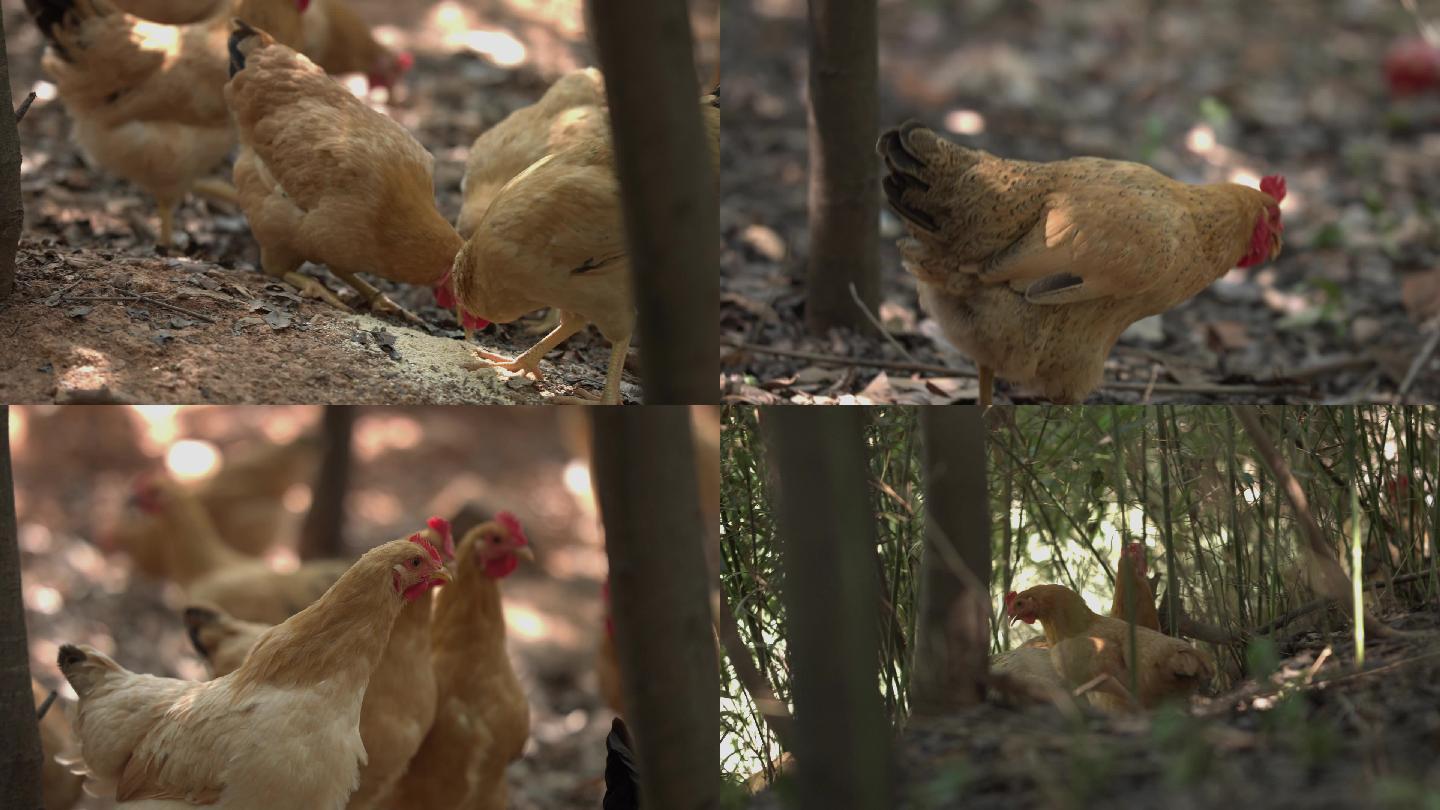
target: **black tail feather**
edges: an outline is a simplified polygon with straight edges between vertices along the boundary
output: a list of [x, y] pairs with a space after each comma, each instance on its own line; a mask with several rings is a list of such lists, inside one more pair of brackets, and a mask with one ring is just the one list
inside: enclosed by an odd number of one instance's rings
[[618, 716], [613, 722], [611, 731], [606, 739], [607, 755], [605, 774], [606, 792], [602, 803], [603, 810], [640, 810], [639, 789], [639, 776], [628, 731], [624, 722]]
[[239, 44], [246, 39], [256, 34], [257, 30], [239, 18], [232, 20], [235, 28], [228, 41], [229, 63], [229, 75], [232, 79], [236, 74], [245, 68], [245, 55], [239, 48]]
[[211, 653], [206, 647], [200, 636], [200, 631], [204, 625], [216, 621], [219, 617], [215, 611], [205, 608], [193, 606], [185, 609], [184, 618], [188, 636], [197, 654], [208, 660]]
[[48, 43], [66, 62], [71, 61], [70, 55], [56, 37], [55, 28], [64, 26], [66, 16], [73, 10], [73, 0], [25, 0], [25, 6]]
[[83, 662], [87, 659], [86, 653], [74, 645], [66, 644], [60, 647], [57, 659], [58, 666], [63, 670], [67, 667]]

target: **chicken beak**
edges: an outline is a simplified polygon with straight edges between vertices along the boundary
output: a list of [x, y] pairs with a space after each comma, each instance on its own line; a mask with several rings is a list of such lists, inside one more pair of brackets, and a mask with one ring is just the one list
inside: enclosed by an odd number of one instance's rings
[[525, 559], [533, 563], [535, 560], [535, 556], [533, 550], [528, 546], [520, 546], [513, 551], [516, 555]]
[[453, 581], [453, 574], [448, 564], [436, 570], [429, 578], [430, 582], [437, 585], [443, 584], [447, 584]]

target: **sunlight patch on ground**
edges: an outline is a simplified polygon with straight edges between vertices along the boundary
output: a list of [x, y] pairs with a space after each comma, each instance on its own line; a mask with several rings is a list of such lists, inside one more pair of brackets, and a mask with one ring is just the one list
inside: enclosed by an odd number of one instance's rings
[[953, 133], [963, 135], [978, 135], [985, 131], [986, 123], [983, 115], [978, 111], [967, 109], [957, 109], [947, 112], [944, 121], [944, 125], [947, 130]]
[[186, 439], [176, 442], [170, 446], [166, 453], [166, 467], [178, 481], [190, 481], [208, 476], [220, 465], [220, 455], [215, 445], [207, 441]]
[[177, 417], [181, 406], [169, 405], [135, 405], [130, 407], [133, 413], [138, 416], [142, 424], [141, 439], [142, 449], [150, 456], [160, 455], [178, 437], [180, 430]]
[[363, 522], [386, 525], [398, 522], [404, 512], [398, 498], [389, 492], [371, 489], [366, 489], [354, 493], [351, 500], [355, 513]]
[[365, 463], [373, 462], [385, 453], [395, 450], [410, 450], [419, 445], [422, 438], [420, 424], [413, 418], [408, 416], [385, 415], [381, 416], [368, 416], [357, 421], [354, 431], [355, 452], [358, 460]]

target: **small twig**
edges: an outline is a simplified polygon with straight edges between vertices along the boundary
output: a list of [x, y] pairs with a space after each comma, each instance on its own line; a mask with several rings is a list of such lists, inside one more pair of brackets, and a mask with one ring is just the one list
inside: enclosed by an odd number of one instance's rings
[[43, 720], [46, 715], [58, 697], [58, 692], [52, 689], [49, 694], [37, 710], [37, 720]]
[[1420, 352], [1413, 360], [1397, 393], [1402, 397], [1406, 395], [1424, 367], [1440, 345], [1440, 316], [1436, 316], [1427, 323], [1425, 328], [1431, 330], [1431, 335]]
[[1150, 378], [1144, 391], [1142, 398], [1142, 404], [1149, 405], [1151, 401], [1154, 390], [1154, 386], [1158, 383], [1158, 379], [1160, 368], [1160, 364], [1152, 364]]
[[37, 94], [31, 90], [16, 110], [14, 114], [17, 125], [23, 120], [32, 104], [37, 99]]
[[[721, 345], [729, 348], [845, 366], [861, 366], [942, 375], [948, 377], [977, 378], [978, 372], [931, 364], [846, 357], [816, 352], [779, 348], [722, 338]], [[1161, 383], [1153, 384], [1121, 381], [1106, 381], [1100, 388], [1108, 390], [1145, 392], [1148, 388], [1154, 393], [1193, 393], [1223, 395], [1274, 395], [1299, 393], [1305, 390], [1299, 386], [1269, 385], [1179, 384]]]
[[213, 324], [217, 321], [210, 317], [167, 302], [137, 293], [126, 291], [129, 297], [117, 296], [89, 296], [66, 299], [73, 302], [110, 302], [133, 303], [144, 303], [170, 310], [204, 322]]
[[854, 282], [850, 282], [849, 288], [852, 298], [859, 309], [882, 336], [912, 363], [919, 363], [909, 352], [883, 325], [876, 315], [869, 310], [860, 297]]

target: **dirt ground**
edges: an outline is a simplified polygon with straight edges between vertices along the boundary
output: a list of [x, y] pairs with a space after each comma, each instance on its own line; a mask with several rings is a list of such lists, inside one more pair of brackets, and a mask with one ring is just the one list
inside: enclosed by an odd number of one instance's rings
[[[503, 583], [510, 653], [532, 705], [532, 735], [524, 758], [509, 769], [512, 807], [518, 810], [588, 810], [599, 805], [605, 756], [604, 739], [613, 716], [599, 696], [593, 658], [603, 628], [600, 586], [607, 569], [592, 497], [576, 462], [561, 411], [545, 408], [364, 408], [356, 420], [347, 545], [352, 553], [412, 532], [431, 514], [451, 515], [466, 503], [516, 512], [537, 552], [537, 565], [524, 565]], [[216, 408], [42, 406], [11, 409], [22, 574], [33, 674], [73, 698], [54, 664], [59, 644], [78, 641], [95, 645], [135, 671], [189, 678], [206, 678], [203, 662], [193, 653], [178, 614], [185, 601], [178, 587], [135, 572], [124, 553], [104, 554], [100, 541], [123, 513], [134, 475], [162, 467], [165, 449], [176, 439], [199, 439], [213, 444], [222, 455], [263, 440], [286, 441], [317, 424], [322, 411], [314, 407]], [[299, 521], [307, 495], [294, 504], [284, 499], [291, 524]], [[91, 799], [90, 810], [111, 806]]]
[[[1440, 614], [1433, 609], [1384, 616], [1389, 626], [1413, 635], [1400, 639], [1368, 640], [1364, 671], [1354, 669], [1354, 643], [1343, 632], [1328, 636], [1310, 629], [1281, 640], [1279, 665], [1272, 677], [1248, 681], [1222, 695], [1198, 700], [1191, 714], [1166, 709], [1136, 718], [1091, 714], [1069, 718], [1051, 706], [1016, 708], [987, 703], [952, 717], [910, 726], [897, 742], [897, 810], [1123, 807], [1211, 808], [1244, 807], [1309, 810], [1369, 807], [1390, 810], [1433, 808], [1440, 793], [1440, 711]], [[748, 803], [753, 810], [779, 810], [785, 787], [778, 786]]]
[[[2, 0], [13, 93], [17, 101], [34, 88], [41, 95], [21, 124], [22, 192], [26, 215], [15, 296], [0, 308], [0, 398], [8, 402], [347, 403], [534, 403], [602, 388], [610, 344], [590, 328], [547, 355], [540, 382], [459, 366], [472, 357], [452, 314], [436, 308], [429, 290], [371, 278], [386, 294], [431, 324], [428, 334], [397, 318], [353, 317], [314, 300], [303, 300], [258, 272], [258, 249], [238, 208], [191, 197], [177, 213], [177, 245], [168, 256], [158, 256], [153, 242], [158, 223], [152, 201], [137, 188], [87, 166], [68, 135], [70, 122], [39, 67], [43, 41], [20, 0]], [[558, 74], [595, 62], [585, 39], [580, 0], [445, 0], [416, 3], [356, 0], [353, 4], [386, 43], [413, 52], [416, 65], [395, 97], [372, 97], [435, 154], [438, 207], [452, 222], [460, 207], [464, 164], [472, 139], [515, 109], [535, 101]], [[476, 336], [477, 347], [514, 356], [539, 340], [528, 322], [491, 327]], [[714, 2], [696, 3], [697, 61], [713, 66], [718, 46]], [[309, 264], [301, 271], [320, 278], [348, 303], [359, 297], [323, 269]], [[628, 373], [621, 390], [628, 402], [639, 399], [634, 376]]]
[[[1302, 3], [1119, 1], [1088, 3], [937, 3], [918, 0], [880, 0], [881, 126], [916, 118], [962, 142], [1014, 158], [1049, 161], [1082, 154], [1141, 161], [1188, 182], [1255, 181], [1265, 173], [1286, 175], [1285, 251], [1277, 262], [1229, 275], [1181, 307], [1130, 328], [1107, 362], [1106, 384], [1090, 402], [1394, 401], [1407, 377], [1414, 402], [1440, 399], [1440, 358], [1433, 353], [1440, 313], [1440, 97], [1392, 99], [1380, 66], [1391, 42], [1416, 33], [1416, 21], [1392, 0]], [[805, 334], [803, 278], [807, 261], [805, 4], [796, 0], [743, 0], [722, 29], [728, 105], [722, 147], [722, 364], [724, 395], [731, 401], [920, 403], [974, 400], [977, 388], [970, 363], [945, 343], [936, 324], [918, 306], [914, 281], [901, 268], [894, 242], [904, 229], [890, 211], [882, 211], [882, 303], [877, 314], [904, 351], [881, 338], [841, 331], [819, 338]]]

